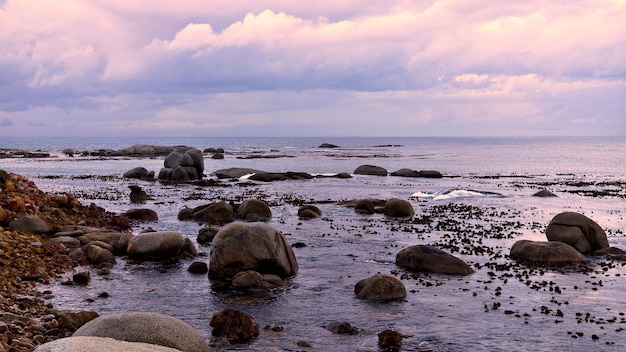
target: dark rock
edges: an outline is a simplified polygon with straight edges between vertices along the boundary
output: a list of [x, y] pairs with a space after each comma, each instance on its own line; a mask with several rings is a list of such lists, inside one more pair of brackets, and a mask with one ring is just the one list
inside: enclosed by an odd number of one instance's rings
[[59, 323], [64, 327], [73, 332], [77, 330], [84, 325], [90, 321], [98, 317], [100, 315], [94, 311], [79, 311], [79, 312], [61, 311], [55, 312], [55, 316]]
[[195, 261], [190, 264], [190, 265], [187, 270], [188, 272], [196, 274], [204, 274], [208, 273], [208, 265], [203, 262]]
[[365, 175], [383, 176], [387, 176], [388, 172], [385, 168], [377, 166], [369, 165], [361, 165], [355, 169], [354, 174]]
[[378, 273], [373, 276], [359, 281], [355, 286], [354, 291], [357, 298], [373, 301], [384, 302], [404, 299], [407, 295], [405, 287], [401, 281], [391, 276], [380, 274], [382, 273]]
[[384, 351], [399, 351], [401, 347], [401, 342], [404, 336], [398, 332], [391, 330], [384, 330], [378, 333], [378, 346]]
[[142, 167], [137, 167], [128, 171], [123, 174], [123, 178], [139, 179], [144, 180], [153, 180], [154, 178], [154, 171], [148, 171], [146, 168]]
[[298, 217], [303, 220], [307, 220], [317, 218], [321, 216], [322, 215], [322, 211], [316, 206], [312, 205], [303, 205], [305, 206], [301, 206], [298, 210]]
[[213, 159], [220, 160], [224, 159], [224, 154], [220, 153], [214, 153], [211, 158]]
[[259, 325], [253, 317], [240, 311], [231, 309], [227, 309], [220, 312], [217, 312], [213, 314], [210, 321], [210, 325], [212, 328], [212, 336], [218, 338], [224, 338], [231, 342], [245, 342], [259, 335]]
[[415, 245], [401, 250], [396, 256], [396, 264], [413, 271], [422, 272], [428, 272], [446, 274], [465, 275], [472, 274], [474, 271], [470, 266], [460, 259], [453, 256], [435, 247], [428, 245]]
[[533, 194], [533, 196], [538, 197], [557, 197], [555, 194], [545, 189], [543, 189]]
[[88, 285], [91, 279], [89, 271], [83, 271], [73, 274], [72, 279], [73, 283], [77, 284], [78, 285]]
[[153, 198], [146, 193], [140, 186], [136, 185], [129, 185], [129, 189], [131, 190], [130, 197], [130, 199], [132, 203], [139, 203], [144, 202], [148, 200], [152, 200]]
[[238, 207], [236, 215], [237, 218], [242, 220], [249, 221], [269, 221], [272, 217], [272, 213], [270, 207], [263, 201], [256, 199], [250, 199], [245, 201]]
[[201, 245], [206, 245], [210, 244], [215, 236], [219, 230], [219, 228], [211, 226], [206, 226], [199, 230], [199, 233], [197, 238], [197, 242]]
[[179, 221], [191, 220], [193, 217], [194, 209], [186, 207], [179, 211], [178, 216], [177, 215]]
[[233, 221], [235, 215], [233, 207], [229, 204], [224, 201], [218, 201], [220, 202], [213, 203], [203, 206], [194, 209], [193, 213], [192, 218], [195, 221], [206, 223], [225, 223]]
[[233, 178], [237, 179], [250, 174], [263, 173], [264, 171], [254, 169], [246, 168], [230, 168], [226, 169], [221, 169], [212, 173], [220, 179], [229, 178]]
[[546, 236], [549, 241], [557, 241], [566, 243], [572, 246], [582, 253], [587, 253], [609, 247], [608, 239], [605, 232], [596, 222], [581, 214], [573, 212], [564, 212], [555, 216], [550, 222], [546, 230]]
[[395, 198], [391, 198], [385, 203], [383, 211], [386, 216], [393, 217], [407, 217], [414, 216], [415, 212], [412, 206], [408, 201], [401, 199]]
[[357, 335], [360, 333], [360, 329], [353, 327], [350, 323], [346, 322], [332, 322], [323, 328], [336, 334], [351, 335]]
[[329, 143], [322, 143], [322, 144], [317, 147], [319, 148], [339, 148], [339, 146]]
[[145, 208], [138, 208], [136, 209], [131, 209], [127, 211], [126, 210], [125, 216], [130, 219], [132, 220], [145, 221], [157, 221], [158, 219], [158, 214], [153, 210]]
[[588, 259], [573, 247], [563, 242], [544, 242], [524, 240], [519, 240], [512, 245], [510, 252], [510, 256], [516, 259], [531, 262], [549, 263], [570, 262], [576, 262], [585, 261]]

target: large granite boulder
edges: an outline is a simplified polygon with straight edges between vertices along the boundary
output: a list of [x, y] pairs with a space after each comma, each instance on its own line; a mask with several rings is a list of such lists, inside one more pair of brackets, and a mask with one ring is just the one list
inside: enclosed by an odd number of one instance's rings
[[386, 201], [383, 209], [383, 213], [387, 216], [392, 217], [407, 217], [414, 216], [415, 212], [410, 202], [402, 199], [392, 198]]
[[133, 313], [126, 313], [107, 315], [101, 316], [87, 323], [77, 330], [73, 335], [75, 337], [85, 336], [104, 337], [112, 338], [118, 340], [132, 342], [138, 342], [168, 347], [177, 349], [181, 351], [196, 352], [210, 351], [203, 337], [191, 326], [179, 319], [161, 314], [153, 313], [131, 312]]
[[378, 273], [368, 278], [361, 280], [355, 285], [354, 291], [357, 298], [373, 301], [384, 302], [404, 299], [407, 296], [406, 289], [402, 282], [394, 277]]
[[266, 202], [256, 199], [248, 199], [241, 204], [237, 209], [236, 216], [239, 219], [247, 221], [269, 221], [272, 217], [272, 213], [270, 208]]
[[116, 339], [104, 337], [74, 336], [52, 341], [39, 346], [33, 351], [38, 352], [100, 352], [104, 351], [127, 352], [179, 352], [181, 350], [158, 345], [134, 342], [121, 341]]
[[573, 212], [564, 212], [555, 216], [550, 222], [546, 230], [546, 236], [549, 241], [555, 241], [567, 243], [583, 254], [609, 247], [608, 239], [605, 232], [596, 222], [581, 214]]
[[429, 245], [415, 245], [401, 250], [396, 256], [396, 264], [413, 271], [422, 272], [428, 272], [445, 274], [464, 275], [472, 274], [474, 271], [470, 266], [460, 259], [437, 248]]
[[247, 270], [253, 270], [263, 274], [274, 274], [284, 278], [297, 272], [298, 266], [295, 256], [289, 243], [281, 232], [264, 223], [245, 223], [237, 222], [223, 226], [218, 232], [212, 242], [209, 269], [209, 278], [219, 280], [232, 279], [237, 273]]
[[202, 179], [204, 170], [204, 157], [201, 150], [195, 148], [191, 148], [183, 152], [177, 151], [172, 152], [164, 159], [164, 167], [159, 173], [159, 180], [178, 182], [184, 182]]
[[379, 166], [367, 165], [361, 165], [355, 169], [354, 174], [365, 175], [386, 176], [387, 176], [388, 172], [385, 168]]
[[178, 256], [185, 247], [186, 243], [185, 239], [180, 232], [170, 231], [158, 231], [156, 232], [144, 232], [132, 237], [129, 241], [127, 247], [127, 254], [132, 257], [143, 258], [147, 258], [159, 260], [166, 260]]
[[549, 263], [575, 262], [584, 261], [588, 259], [573, 247], [565, 243], [561, 242], [532, 241], [526, 240], [519, 240], [512, 245], [510, 252], [510, 256], [516, 259], [530, 262]]

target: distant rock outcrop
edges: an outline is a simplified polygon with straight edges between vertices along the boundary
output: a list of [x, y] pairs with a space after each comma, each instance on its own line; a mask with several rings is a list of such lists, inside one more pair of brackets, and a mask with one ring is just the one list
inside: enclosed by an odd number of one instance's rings
[[194, 148], [190, 148], [184, 152], [174, 151], [167, 156], [164, 162], [164, 168], [160, 170], [158, 179], [163, 181], [184, 182], [202, 179], [204, 170], [204, 157], [201, 150]]

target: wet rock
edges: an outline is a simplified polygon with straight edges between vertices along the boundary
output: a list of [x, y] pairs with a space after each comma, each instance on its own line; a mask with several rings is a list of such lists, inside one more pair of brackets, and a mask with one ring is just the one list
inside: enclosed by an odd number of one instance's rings
[[407, 336], [396, 331], [390, 330], [384, 330], [378, 333], [378, 346], [384, 351], [400, 351], [402, 339]]
[[406, 289], [402, 282], [394, 277], [378, 273], [368, 278], [361, 280], [355, 285], [354, 291], [357, 298], [373, 301], [384, 302], [404, 299], [407, 296]]
[[237, 289], [243, 291], [265, 290], [284, 286], [284, 281], [276, 275], [267, 274], [265, 275], [253, 270], [246, 270], [236, 274], [232, 281], [232, 286]]
[[264, 274], [275, 274], [282, 278], [295, 274], [299, 268], [291, 247], [282, 233], [264, 223], [231, 223], [221, 228], [213, 240], [209, 268], [209, 278], [220, 280], [232, 278], [239, 272], [247, 270], [254, 270]]
[[181, 350], [158, 345], [135, 342], [122, 341], [104, 337], [73, 336], [52, 341], [44, 344], [35, 349], [35, 352], [99, 352], [104, 351], [127, 352], [179, 352]]
[[377, 208], [382, 207], [386, 204], [386, 200], [376, 199], [371, 198], [362, 199], [358, 200], [354, 203], [354, 208], [356, 213], [363, 214], [373, 214], [377, 212]]
[[35, 215], [27, 215], [14, 220], [9, 223], [10, 229], [14, 231], [19, 231], [23, 233], [36, 234], [44, 234], [50, 232], [50, 228], [48, 224], [42, 219]]
[[88, 285], [91, 279], [89, 271], [84, 271], [73, 274], [72, 279], [73, 283], [77, 284], [78, 285]]
[[143, 221], [158, 221], [158, 215], [154, 210], [146, 208], [137, 208], [135, 209], [131, 209], [125, 212], [125, 216], [130, 219], [132, 220]]
[[263, 201], [256, 199], [248, 199], [241, 204], [238, 208], [235, 216], [239, 219], [247, 221], [267, 221], [271, 220], [272, 216], [271, 210], [267, 203]]
[[84, 311], [74, 312], [68, 311], [63, 310], [63, 311], [55, 311], [55, 317], [61, 325], [71, 331], [75, 331], [81, 327], [88, 322], [98, 317], [100, 315], [94, 311]]
[[622, 260], [626, 260], [626, 251], [623, 250], [615, 247], [608, 247], [610, 248], [606, 248], [598, 250], [592, 253], [595, 255], [599, 255], [604, 256], [608, 259]]
[[348, 322], [332, 322], [326, 326], [324, 326], [324, 328], [336, 334], [349, 335], [357, 335], [362, 331], [359, 329], [354, 327]]
[[181, 151], [173, 151], [164, 159], [164, 167], [159, 173], [158, 180], [177, 182], [183, 182], [197, 180], [202, 180], [204, 169], [204, 157], [201, 151], [195, 148], [191, 148], [183, 152]]
[[213, 337], [218, 338], [224, 338], [231, 342], [245, 342], [259, 335], [259, 325], [253, 317], [240, 311], [231, 309], [227, 309], [220, 312], [217, 312], [212, 315], [210, 322]]
[[103, 229], [101, 230], [97, 230], [92, 232], [88, 232], [83, 235], [86, 238], [91, 241], [98, 242], [103, 242], [108, 244], [113, 248], [107, 248], [114, 254], [122, 254], [126, 253], [126, 245], [124, 245], [120, 242], [122, 237], [124, 234], [120, 232]]
[[319, 145], [318, 148], [338, 148], [340, 147], [334, 144], [328, 143], [323, 143]]
[[393, 217], [407, 217], [414, 216], [415, 212], [412, 206], [408, 201], [401, 199], [396, 198], [392, 198], [386, 201], [384, 206], [383, 211], [386, 216]]
[[219, 227], [207, 226], [199, 230], [199, 233], [197, 237], [197, 242], [201, 245], [206, 245], [210, 244], [215, 236], [219, 230]]
[[573, 247], [563, 242], [551, 242], [539, 241], [519, 240], [512, 245], [510, 252], [510, 256], [515, 259], [533, 262], [547, 263], [570, 262], [585, 261], [588, 259]]
[[155, 173], [154, 171], [148, 171], [146, 168], [142, 167], [137, 167], [128, 171], [123, 174], [123, 178], [139, 179], [149, 181], [154, 179]]
[[408, 177], [432, 178], [442, 178], [443, 176], [439, 171], [431, 170], [422, 170], [418, 171], [406, 168], [404, 168], [399, 170], [395, 171], [390, 174], [391, 176]]
[[190, 265], [187, 270], [189, 272], [195, 274], [204, 274], [208, 273], [208, 265], [203, 262], [195, 261], [190, 264]]
[[107, 337], [119, 340], [133, 342], [139, 342], [163, 346], [189, 352], [200, 352], [209, 351], [208, 345], [205, 342], [203, 337], [191, 326], [179, 319], [161, 314], [153, 313], [144, 313], [136, 312], [134, 313], [125, 313], [101, 316], [87, 323], [75, 332], [73, 336], [86, 336]]
[[557, 197], [555, 194], [546, 189], [543, 189], [533, 194], [533, 196], [538, 197]]
[[435, 247], [428, 245], [415, 245], [401, 250], [396, 256], [396, 264], [413, 271], [422, 272], [428, 272], [445, 274], [464, 275], [472, 274], [474, 271], [470, 266], [460, 259], [445, 252]]
[[283, 173], [269, 172], [259, 172], [252, 175], [247, 179], [251, 180], [265, 182], [279, 181], [292, 180], [300, 180], [311, 179], [314, 177], [308, 173], [300, 172], [287, 172]]
[[388, 172], [385, 168], [379, 166], [367, 165], [362, 165], [358, 167], [357, 167], [353, 173], [355, 174], [362, 175], [387, 176]]
[[213, 176], [214, 175], [221, 179], [228, 178], [238, 179], [246, 175], [255, 174], [265, 172], [260, 170], [247, 168], [229, 168], [227, 169], [221, 169], [213, 172]]
[[566, 243], [572, 246], [582, 253], [587, 253], [609, 247], [608, 239], [605, 232], [596, 222], [581, 214], [573, 212], [565, 212], [557, 215], [551, 220], [546, 230], [546, 236], [549, 241], [557, 241]]
[[229, 204], [224, 201], [218, 201], [220, 202], [213, 203], [195, 208], [193, 209], [192, 220], [205, 223], [225, 223], [233, 221], [235, 214], [233, 207]]
[[216, 153], [212, 154], [211, 158], [216, 160], [220, 160], [224, 159], [224, 154], [222, 153]]
[[170, 231], [161, 231], [157, 232], [149, 232], [139, 234], [130, 239], [127, 248], [128, 256], [142, 258], [149, 257], [150, 259], [161, 260], [171, 259], [179, 254], [185, 243], [184, 238], [180, 232]]
[[303, 220], [307, 220], [317, 218], [321, 216], [322, 215], [322, 211], [317, 206], [311, 205], [303, 205], [305, 206], [301, 206], [298, 210], [298, 217]]
[[129, 188], [131, 191], [130, 195], [130, 199], [132, 203], [142, 203], [148, 200], [152, 200], [153, 198], [146, 193], [140, 186], [136, 185], [130, 185]]
[[95, 265], [106, 264], [115, 264], [115, 258], [113, 254], [110, 250], [106, 249], [94, 244], [90, 244], [85, 252], [86, 252], [87, 258], [89, 262]]

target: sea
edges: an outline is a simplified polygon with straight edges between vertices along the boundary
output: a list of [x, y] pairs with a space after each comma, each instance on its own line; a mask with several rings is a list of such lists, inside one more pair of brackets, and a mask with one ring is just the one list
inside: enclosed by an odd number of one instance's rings
[[[146, 228], [178, 231], [196, 243], [200, 257], [167, 264], [154, 262], [133, 263], [120, 256], [108, 276], [98, 276], [93, 267], [76, 268], [92, 271], [92, 282], [84, 287], [61, 285], [61, 280], [39, 288], [53, 292], [48, 301], [58, 309], [91, 310], [104, 314], [134, 311], [146, 311], [172, 315], [192, 325], [211, 343], [210, 315], [223, 309], [236, 309], [252, 315], [261, 326], [260, 335], [248, 343], [213, 346], [214, 351], [379, 351], [377, 333], [390, 328], [403, 334], [401, 351], [538, 351], [571, 350], [616, 351], [626, 350], [626, 262], [593, 256], [583, 265], [547, 266], [519, 263], [508, 256], [512, 244], [521, 239], [545, 241], [545, 228], [554, 216], [564, 211], [580, 212], [598, 223], [606, 232], [610, 245], [626, 250], [626, 202], [626, 137], [425, 137], [189, 138], [179, 137], [25, 138], [1, 137], [0, 147], [50, 153], [50, 157], [31, 159], [0, 159], [0, 169], [28, 176], [44, 192], [74, 194], [85, 206], [92, 203], [116, 214], [138, 207], [152, 208], [160, 216], [157, 222], [134, 224], [133, 233]], [[294, 247], [300, 270], [280, 289], [254, 295], [212, 284], [206, 276], [186, 272], [192, 261], [209, 262], [210, 246], [201, 246], [194, 241], [205, 224], [177, 220], [179, 210], [221, 200], [240, 202], [253, 197], [268, 202], [274, 215], [268, 224], [282, 232]], [[205, 153], [205, 179], [215, 179], [214, 171], [234, 167], [252, 168], [269, 172], [305, 172], [318, 177], [307, 180], [260, 182], [245, 179], [176, 184], [126, 179], [121, 174], [139, 165], [159, 173], [165, 157], [133, 157], [67, 156], [61, 151], [72, 147], [75, 151], [118, 150], [137, 144], [193, 146], [199, 149], [224, 148], [224, 159], [212, 159], [212, 153]], [[394, 264], [398, 251], [416, 244], [432, 244], [462, 259], [476, 269], [474, 275], [459, 276], [410, 272]], [[379, 272], [399, 278], [408, 290], [406, 300], [380, 304], [356, 299], [354, 292], [355, 283]], [[364, 215], [345, 205], [350, 201], [365, 198], [408, 200], [417, 212], [411, 219], [392, 219], [380, 214]], [[440, 171], [442, 178], [355, 175], [354, 170], [363, 164], [384, 167], [390, 173], [402, 169]], [[139, 205], [130, 203], [128, 186], [137, 184], [155, 199]], [[306, 221], [298, 219], [297, 212], [301, 204], [314, 204], [324, 212], [320, 218]], [[328, 327], [345, 322], [354, 327], [354, 334], [336, 334]], [[543, 198], [533, 195], [544, 188], [556, 196]], [[349, 179], [326, 177], [339, 173], [352, 174]], [[323, 143], [334, 144], [337, 148], [320, 148]]]

